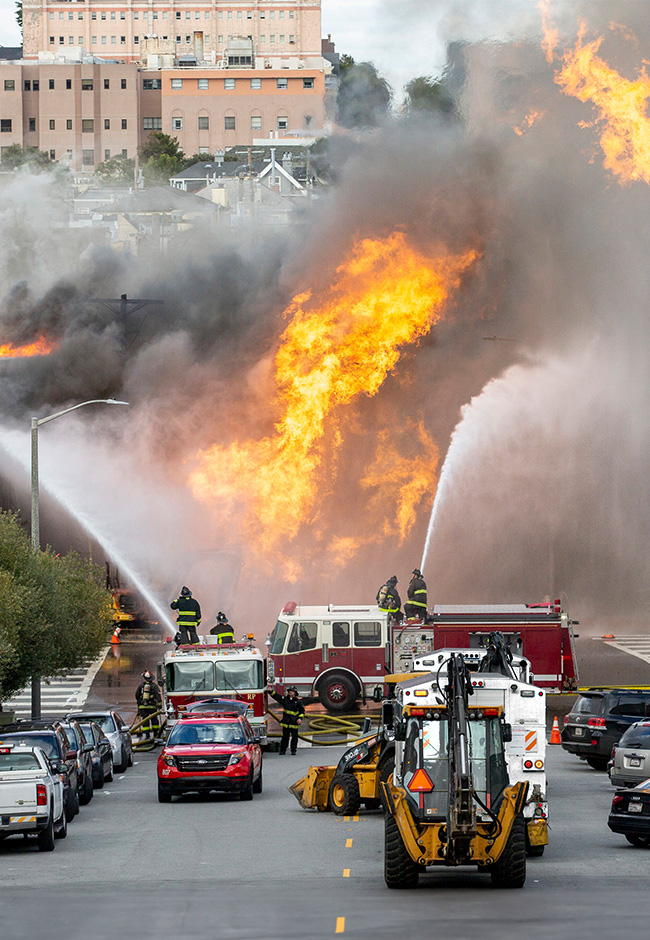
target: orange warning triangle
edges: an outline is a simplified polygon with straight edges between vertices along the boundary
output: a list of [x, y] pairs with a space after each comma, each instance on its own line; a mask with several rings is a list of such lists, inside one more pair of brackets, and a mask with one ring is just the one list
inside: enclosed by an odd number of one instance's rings
[[412, 792], [430, 792], [433, 788], [433, 784], [429, 776], [423, 768], [419, 768], [416, 772], [408, 784], [408, 789]]

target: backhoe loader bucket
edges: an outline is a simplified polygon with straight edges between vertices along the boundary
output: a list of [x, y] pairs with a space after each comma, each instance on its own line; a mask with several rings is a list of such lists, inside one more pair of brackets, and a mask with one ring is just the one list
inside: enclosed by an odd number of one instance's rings
[[306, 776], [301, 778], [287, 789], [296, 797], [303, 808], [310, 809], [315, 808], [322, 812], [328, 810], [328, 798], [330, 786], [336, 769], [334, 766], [311, 766]]

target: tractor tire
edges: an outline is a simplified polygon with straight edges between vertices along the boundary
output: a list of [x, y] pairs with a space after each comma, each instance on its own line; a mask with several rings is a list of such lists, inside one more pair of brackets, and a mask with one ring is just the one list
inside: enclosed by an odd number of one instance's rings
[[525, 821], [523, 814], [519, 813], [515, 819], [507, 841], [501, 856], [490, 868], [491, 879], [494, 887], [511, 889], [516, 888], [522, 888], [526, 879], [526, 844]]
[[325, 678], [319, 686], [318, 691], [319, 702], [331, 713], [340, 713], [352, 710], [357, 700], [358, 692], [356, 685], [350, 678], [344, 675], [334, 674]]
[[361, 804], [358, 781], [353, 774], [342, 774], [334, 777], [330, 786], [329, 795], [329, 805], [333, 813], [340, 816], [357, 814]]
[[408, 889], [417, 887], [419, 876], [419, 867], [411, 858], [402, 839], [396, 820], [392, 814], [387, 813], [385, 819], [385, 838], [384, 875], [386, 886], [392, 889]]

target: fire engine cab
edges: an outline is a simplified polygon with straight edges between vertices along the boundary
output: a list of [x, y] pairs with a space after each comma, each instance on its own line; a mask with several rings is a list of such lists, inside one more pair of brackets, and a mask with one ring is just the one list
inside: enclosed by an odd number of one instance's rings
[[165, 653], [163, 661], [158, 667], [158, 675], [169, 725], [173, 725], [176, 719], [183, 716], [189, 704], [209, 699], [232, 699], [248, 704], [246, 717], [262, 745], [267, 744], [267, 723], [268, 701], [266, 689], [266, 662], [259, 649], [247, 643], [220, 645], [204, 642], [193, 645], [182, 645]]
[[409, 672], [414, 658], [441, 648], [469, 648], [480, 653], [487, 646], [491, 632], [500, 630], [512, 655], [530, 660], [533, 676], [526, 679], [549, 691], [573, 690], [577, 687], [578, 674], [572, 623], [558, 601], [543, 604], [481, 605], [438, 605], [429, 610], [425, 618], [389, 623], [387, 615], [376, 606], [302, 606], [290, 601], [281, 611], [271, 638], [269, 654], [269, 673], [277, 683], [296, 685], [301, 694], [316, 695], [329, 711], [342, 712], [351, 709], [358, 698], [376, 693], [380, 699], [384, 692], [383, 676]]

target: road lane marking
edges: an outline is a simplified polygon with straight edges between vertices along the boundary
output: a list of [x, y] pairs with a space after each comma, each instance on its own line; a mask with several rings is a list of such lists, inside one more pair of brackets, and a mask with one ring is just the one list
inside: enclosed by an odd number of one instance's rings
[[348, 838], [347, 840], [346, 838], [346, 848], [348, 848], [352, 847], [353, 841], [353, 839], [352, 838]]
[[349, 822], [351, 818], [350, 816], [344, 816], [344, 821]]
[[353, 819], [354, 822], [359, 822], [359, 816], [358, 814], [354, 816]]
[[345, 929], [345, 917], [337, 917], [335, 934], [344, 933]]
[[349, 878], [350, 876], [350, 869], [344, 869], [343, 872], [343, 877], [345, 878]]

